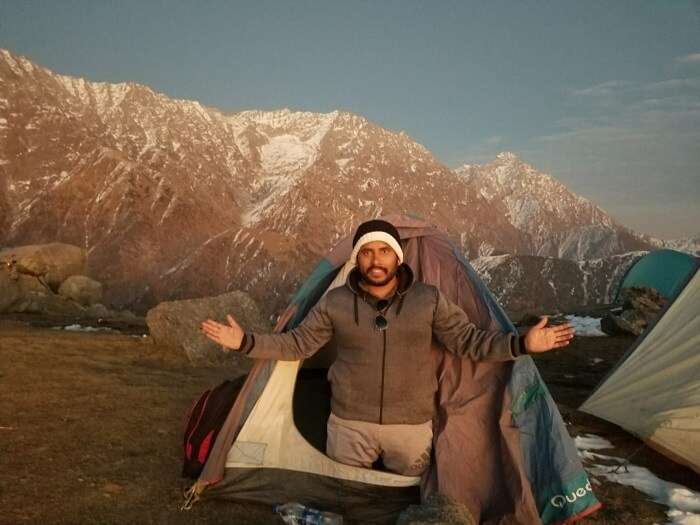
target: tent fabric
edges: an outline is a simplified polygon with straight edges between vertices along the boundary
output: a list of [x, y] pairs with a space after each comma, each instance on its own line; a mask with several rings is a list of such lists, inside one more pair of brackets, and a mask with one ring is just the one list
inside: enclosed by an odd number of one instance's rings
[[[327, 403], [313, 415], [323, 387], [302, 388], [306, 384], [300, 362], [256, 361], [215, 443], [207, 464], [193, 490], [204, 498], [228, 498], [278, 504], [292, 499], [342, 513], [348, 521], [395, 522], [397, 511], [417, 500], [419, 486], [423, 498], [437, 491], [463, 502], [480, 522], [495, 524], [567, 523], [599, 508], [565, 425], [530, 356], [504, 363], [475, 362], [460, 359], [436, 346], [432, 350], [440, 387], [436, 397], [433, 458], [429, 471], [421, 478], [403, 476], [378, 469], [365, 469], [339, 464], [323, 454], [323, 436], [311, 437], [302, 420], [314, 419], [323, 434], [328, 413]], [[411, 266], [417, 280], [434, 285], [463, 308], [474, 324], [485, 329], [515, 330], [506, 315], [469, 264], [442, 233], [423, 220], [405, 216], [385, 217], [399, 229], [404, 249], [404, 262]], [[313, 270], [277, 323], [275, 332], [297, 327], [311, 307], [333, 286], [343, 285], [347, 259], [352, 249], [350, 237], [336, 246]], [[303, 365], [325, 366], [332, 361], [333, 347], [329, 345]], [[371, 520], [367, 517], [367, 505], [373, 508]], [[311, 397], [300, 400], [300, 391]]]
[[676, 299], [637, 340], [632, 348], [583, 404], [580, 409], [619, 425], [677, 461], [687, 465], [700, 474], [700, 270], [697, 261], [689, 279]]
[[616, 301], [620, 300], [623, 289], [633, 287], [643, 287], [654, 288], [665, 298], [672, 301], [679, 294], [688, 278], [698, 264], [698, 258], [692, 255], [669, 249], [662, 249], [650, 252], [638, 259], [628, 270], [621, 281], [617, 291]]

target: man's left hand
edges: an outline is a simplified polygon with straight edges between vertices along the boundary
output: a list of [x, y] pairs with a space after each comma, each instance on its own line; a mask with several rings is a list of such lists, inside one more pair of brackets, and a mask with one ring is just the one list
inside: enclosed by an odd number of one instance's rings
[[570, 341], [574, 336], [575, 330], [571, 324], [567, 323], [546, 328], [549, 317], [545, 316], [526, 333], [524, 340], [526, 351], [529, 353], [542, 353], [550, 350], [568, 345]]

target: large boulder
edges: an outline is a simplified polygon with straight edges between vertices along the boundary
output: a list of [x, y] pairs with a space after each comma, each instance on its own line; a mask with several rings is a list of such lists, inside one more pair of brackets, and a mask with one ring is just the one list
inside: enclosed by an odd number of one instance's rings
[[214, 364], [233, 359], [240, 359], [237, 354], [225, 354], [220, 346], [207, 338], [200, 330], [200, 323], [208, 318], [226, 324], [226, 314], [231, 314], [245, 330], [269, 332], [270, 328], [265, 321], [257, 306], [247, 293], [236, 291], [214, 297], [164, 302], [149, 310], [146, 317], [146, 322], [152, 338], [157, 345], [168, 347], [175, 351], [185, 354], [192, 364]]
[[74, 301], [84, 306], [89, 306], [98, 303], [102, 297], [103, 288], [101, 283], [84, 275], [72, 275], [62, 282], [58, 290], [58, 294]]
[[44, 286], [34, 277], [16, 272], [4, 265], [0, 265], [0, 313], [25, 311], [28, 305], [40, 297], [52, 293]]
[[86, 270], [86, 253], [84, 249], [73, 245], [61, 243], [48, 243], [50, 244], [29, 245], [5, 248], [0, 250], [0, 261], [7, 262], [14, 260], [15, 271], [23, 275], [40, 277], [49, 286], [55, 291], [65, 279], [72, 275], [84, 274]]

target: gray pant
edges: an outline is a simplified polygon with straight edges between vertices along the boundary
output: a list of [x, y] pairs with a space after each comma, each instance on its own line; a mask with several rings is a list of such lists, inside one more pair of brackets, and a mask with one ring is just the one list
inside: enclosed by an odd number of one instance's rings
[[342, 419], [331, 413], [327, 425], [327, 455], [340, 463], [367, 468], [381, 456], [386, 468], [401, 475], [414, 476], [420, 475], [429, 466], [432, 443], [432, 421], [411, 425], [383, 425], [367, 422]]

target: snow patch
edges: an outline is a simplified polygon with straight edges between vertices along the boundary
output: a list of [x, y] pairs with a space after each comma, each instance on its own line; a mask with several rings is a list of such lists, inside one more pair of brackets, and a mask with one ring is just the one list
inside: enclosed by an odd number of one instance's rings
[[574, 442], [577, 449], [582, 450], [597, 450], [614, 448], [612, 444], [607, 440], [593, 434], [582, 434], [574, 438]]
[[507, 216], [511, 224], [517, 228], [526, 231], [528, 224], [534, 221], [540, 209], [539, 203], [534, 197], [526, 195], [520, 195], [516, 196], [510, 195], [503, 199], [507, 207]]
[[[693, 491], [682, 485], [666, 481], [659, 478], [646, 468], [631, 464], [624, 464], [618, 467], [613, 467], [609, 465], [593, 464], [587, 468], [589, 473], [615, 483], [632, 487], [648, 496], [654, 501], [668, 507], [667, 516], [670, 524], [691, 525], [700, 525], [700, 492]], [[619, 458], [611, 458], [617, 460], [622, 463]]]
[[506, 151], [505, 152], [501, 152], [497, 155], [496, 159], [503, 161], [512, 161], [517, 159], [517, 157], [514, 153]]
[[24, 70], [30, 73], [34, 71], [34, 67], [32, 63], [28, 60], [26, 58], [22, 57], [19, 62]]
[[[592, 450], [614, 448], [610, 442], [598, 436], [591, 434], [576, 436], [574, 440], [580, 456], [589, 462], [585, 467], [592, 476], [605, 479], [612, 482], [632, 487], [648, 496], [654, 501], [668, 507], [667, 515], [669, 525], [700, 525], [700, 492], [693, 491], [682, 485], [666, 481], [659, 478], [646, 468], [631, 464], [621, 458], [590, 452]], [[601, 460], [615, 463], [616, 465], [592, 463], [592, 460]]]
[[13, 72], [18, 75], [22, 75], [23, 71], [12, 56], [7, 50], [0, 50], [0, 54], [5, 60], [8, 65]]
[[586, 316], [582, 317], [573, 315], [565, 315], [566, 319], [572, 324], [576, 331], [576, 335], [581, 336], [608, 336], [600, 329], [600, 323], [601, 319]]
[[374, 188], [379, 186], [379, 182], [375, 178], [371, 177], [369, 177], [361, 184], [357, 187], [363, 191], [366, 191], [371, 188]]
[[472, 261], [472, 265], [478, 274], [484, 273], [488, 273], [489, 270], [492, 270], [509, 260], [513, 256], [510, 254], [502, 254], [504, 255], [490, 256], [483, 256], [476, 259]]
[[104, 331], [117, 332], [119, 331], [108, 327], [101, 327], [83, 326], [79, 324], [73, 324], [66, 326], [62, 327], [60, 326], [52, 327], [52, 329], [57, 330], [71, 331], [78, 332], [93, 332]]
[[286, 134], [276, 136], [270, 138], [269, 142], [261, 147], [261, 153], [262, 167], [265, 172], [270, 174], [275, 173], [286, 172], [305, 169], [312, 164], [315, 159], [316, 149], [311, 145], [301, 140], [295, 135]]

